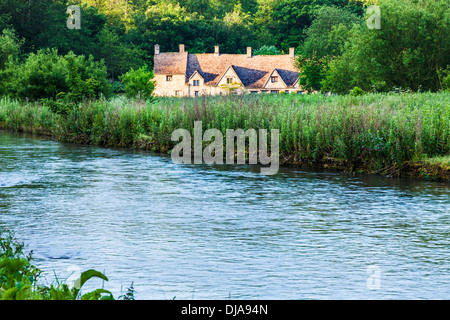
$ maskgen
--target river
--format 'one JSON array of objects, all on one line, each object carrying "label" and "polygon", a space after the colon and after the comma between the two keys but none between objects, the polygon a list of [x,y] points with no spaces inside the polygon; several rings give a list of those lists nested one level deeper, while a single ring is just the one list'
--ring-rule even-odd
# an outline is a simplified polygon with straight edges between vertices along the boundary
[{"label": "river", "polygon": [[137,299],[450,299],[450,187],[449,183],[369,176],[357,176],[295,168],[281,168],[275,176],[263,176],[257,167],[245,165],[181,165],[172,163],[171,158],[146,152],[59,143],[49,139],[0,131],[0,227],[10,228],[34,253],[35,264],[44,271],[43,282],[50,285],[57,278],[72,283],[78,272],[93,268],[105,273],[110,281],[90,280],[84,291],[102,286],[113,292],[117,299],[133,281]]}]

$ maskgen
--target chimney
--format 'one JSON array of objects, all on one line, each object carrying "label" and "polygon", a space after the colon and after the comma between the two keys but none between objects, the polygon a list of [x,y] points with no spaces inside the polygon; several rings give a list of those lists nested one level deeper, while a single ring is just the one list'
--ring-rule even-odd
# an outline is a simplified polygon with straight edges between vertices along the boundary
[{"label": "chimney", "polygon": [[179,47],[179,51],[180,53],[185,52],[185,45],[184,44],[180,44]]},{"label": "chimney", "polygon": [[295,49],[293,48],[289,48],[289,57],[294,58],[295,54]]},{"label": "chimney", "polygon": [[246,54],[247,58],[251,58],[252,56],[252,48],[251,47],[247,47],[247,56]]},{"label": "chimney", "polygon": [[156,44],[155,47],[155,53],[153,54],[158,55],[160,54],[160,48],[159,44]]},{"label": "chimney", "polygon": [[220,52],[219,54],[219,46],[217,45],[215,46],[214,47],[214,54],[215,56],[219,56]]}]

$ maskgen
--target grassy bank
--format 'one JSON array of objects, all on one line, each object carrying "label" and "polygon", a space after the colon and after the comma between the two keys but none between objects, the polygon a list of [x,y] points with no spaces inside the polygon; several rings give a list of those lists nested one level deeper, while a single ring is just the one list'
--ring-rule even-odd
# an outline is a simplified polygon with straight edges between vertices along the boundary
[{"label": "grassy bank", "polygon": [[38,103],[23,103],[5,98],[0,100],[0,128],[49,135],[62,141],[100,145],[139,148],[165,153],[169,152],[175,144],[170,141],[172,132],[181,127],[193,132],[193,121],[202,120],[204,129],[215,128],[224,132],[228,129],[280,129],[280,162],[285,165],[312,166],[341,169],[347,172],[360,172],[398,176],[403,175],[448,180],[448,157],[450,153],[450,92],[437,93],[389,94],[371,94],[362,96],[280,95],[267,95],[185,98],[161,98],[151,102],[119,98],[82,103],[66,116],[54,114],[47,108]]}]

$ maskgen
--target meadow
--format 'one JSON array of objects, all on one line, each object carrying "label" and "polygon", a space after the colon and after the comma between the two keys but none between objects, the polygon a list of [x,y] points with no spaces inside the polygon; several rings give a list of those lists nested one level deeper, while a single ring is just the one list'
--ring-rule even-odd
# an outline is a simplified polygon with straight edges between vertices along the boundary
[{"label": "meadow", "polygon": [[64,114],[55,113],[47,106],[38,102],[23,102],[7,98],[0,99],[0,128],[51,136],[60,141],[115,147],[137,148],[160,153],[169,153],[175,144],[171,139],[172,132],[181,127],[193,133],[193,121],[202,120],[204,130],[215,128],[223,132],[227,129],[280,129],[280,164],[340,169],[346,172],[360,172],[376,174],[422,176],[426,178],[437,178],[448,179],[450,147],[450,92],[434,93],[399,93],[333,96],[315,95],[252,95],[206,96],[195,98],[154,98],[146,101],[118,96],[108,100],[102,99],[80,103]]}]

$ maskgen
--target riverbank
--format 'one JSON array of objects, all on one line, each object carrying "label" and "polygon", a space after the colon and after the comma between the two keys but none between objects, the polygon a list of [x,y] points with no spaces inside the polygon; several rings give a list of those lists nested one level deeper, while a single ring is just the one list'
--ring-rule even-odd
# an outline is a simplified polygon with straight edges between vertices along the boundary
[{"label": "riverbank", "polygon": [[80,104],[66,115],[55,114],[40,103],[23,103],[5,98],[0,100],[0,128],[50,136],[60,141],[107,146],[143,149],[161,153],[169,153],[175,143],[170,140],[172,132],[181,127],[193,133],[193,122],[198,120],[203,122],[203,130],[215,128],[224,133],[228,129],[280,129],[280,165],[304,166],[338,170],[348,173],[360,173],[449,181],[450,127],[450,92],[435,93],[392,94],[371,94],[357,97],[353,96],[290,95],[286,96],[265,95],[188,98],[161,98],[148,102],[120,97],[108,101],[100,100]]}]

